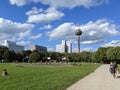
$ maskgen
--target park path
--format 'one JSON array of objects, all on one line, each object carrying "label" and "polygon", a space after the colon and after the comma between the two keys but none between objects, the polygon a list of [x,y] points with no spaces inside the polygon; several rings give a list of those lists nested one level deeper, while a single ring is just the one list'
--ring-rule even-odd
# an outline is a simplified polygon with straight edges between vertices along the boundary
[{"label": "park path", "polygon": [[110,74],[109,69],[109,65],[103,65],[101,66],[92,73],[89,75],[85,77],[79,81],[68,88],[67,90],[120,90],[120,74],[117,74],[117,78],[114,79],[112,75]]}]

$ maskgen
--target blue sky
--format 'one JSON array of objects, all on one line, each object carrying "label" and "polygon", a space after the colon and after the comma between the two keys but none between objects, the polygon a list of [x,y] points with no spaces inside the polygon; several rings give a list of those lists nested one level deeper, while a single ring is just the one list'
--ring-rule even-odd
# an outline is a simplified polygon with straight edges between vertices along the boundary
[{"label": "blue sky", "polygon": [[120,36],[119,38],[120,32],[120,14],[119,12],[120,8],[119,3],[120,5],[120,1],[112,0],[4,0],[0,0],[0,40],[5,40],[5,39],[17,42],[17,44],[25,46],[25,49],[28,49],[29,45],[34,44],[35,44],[48,47],[48,51],[55,51],[56,45],[61,43],[61,40],[69,40],[72,42],[73,46],[73,51],[76,52],[77,50],[77,37],[75,36],[75,32],[78,27],[82,30],[81,41],[81,50],[92,50],[92,51],[96,50],[100,47],[116,46],[120,46]]}]

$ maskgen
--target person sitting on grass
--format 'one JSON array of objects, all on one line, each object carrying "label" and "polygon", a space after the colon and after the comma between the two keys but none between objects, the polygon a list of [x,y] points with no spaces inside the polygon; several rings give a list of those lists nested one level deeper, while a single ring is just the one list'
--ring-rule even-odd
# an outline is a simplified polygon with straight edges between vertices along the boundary
[{"label": "person sitting on grass", "polygon": [[2,76],[7,76],[8,74],[7,70],[5,68],[2,72]]}]

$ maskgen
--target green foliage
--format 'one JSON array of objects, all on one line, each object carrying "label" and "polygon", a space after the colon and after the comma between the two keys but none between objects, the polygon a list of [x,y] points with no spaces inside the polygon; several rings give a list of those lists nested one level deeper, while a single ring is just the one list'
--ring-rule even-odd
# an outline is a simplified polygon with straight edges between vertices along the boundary
[{"label": "green foliage", "polygon": [[120,47],[116,47],[116,51],[117,53],[116,57],[118,57],[116,59],[120,61]]},{"label": "green foliage", "polygon": [[21,54],[24,58],[27,56],[29,56],[32,52],[29,50],[24,50],[26,51],[22,51]]},{"label": "green foliage", "polygon": [[107,58],[106,53],[109,48],[104,47],[100,47],[93,55],[92,57],[95,61],[100,62],[105,62],[103,61],[107,60]]},{"label": "green foliage", "polygon": [[[16,65],[8,63],[10,64],[0,64],[0,71],[2,72],[3,69],[7,69],[9,75],[5,77],[0,75],[0,90],[64,90],[68,87],[82,78],[95,70],[99,65],[97,64],[81,64],[81,66],[71,66],[65,67],[67,66],[59,67],[55,66],[51,67],[46,67],[38,66],[32,66],[28,64],[25,65],[27,66],[21,67],[16,67],[14,66]],[[21,63],[20,65],[22,65]]]},{"label": "green foliage", "polygon": [[98,54],[94,52],[92,55],[92,61],[95,62],[99,62],[99,60],[96,54]]},{"label": "green foliage", "polygon": [[17,59],[16,54],[14,51],[7,51],[9,50],[5,51],[4,56],[3,56],[5,60],[5,61],[10,62],[12,62],[16,60]]},{"label": "green foliage", "polygon": [[5,51],[8,51],[8,48],[6,47],[0,47],[0,60],[2,60],[4,55]]},{"label": "green foliage", "polygon": [[[17,53],[13,51],[10,51],[6,48],[0,48],[0,60],[4,59],[9,62],[11,62],[15,60],[18,60],[20,62],[25,61],[23,62],[28,62],[28,59],[30,60],[29,61],[36,62],[40,61],[42,60],[43,62],[47,60],[47,57],[49,57],[53,60],[62,61],[63,57],[66,57],[67,59],[67,61],[72,62],[92,62],[90,61],[97,62],[101,62],[108,63],[108,62],[116,60],[120,62],[120,47],[99,47],[97,51],[92,53],[93,52],[82,51],[84,52],[76,53],[67,53],[51,52],[42,52],[34,51],[32,52],[29,50],[24,51]],[[37,58],[36,56],[32,53],[37,53]],[[33,56],[29,56],[32,54],[33,54]],[[31,59],[27,58],[25,57],[31,57],[29,58]]]},{"label": "green foliage", "polygon": [[86,51],[82,51],[84,52],[80,52],[82,53],[80,54],[82,59],[82,61],[88,62],[89,61],[90,63],[91,59],[92,53]]},{"label": "green foliage", "polygon": [[38,52],[34,52],[30,54],[29,58],[30,62],[32,61],[33,62],[37,62],[41,60],[41,57],[39,53]]},{"label": "green foliage", "polygon": [[22,62],[23,57],[24,58],[20,52],[16,53],[16,55],[17,59],[15,59],[19,61],[17,62]]},{"label": "green foliage", "polygon": [[54,52],[49,52],[48,55],[48,57],[52,57],[50,58],[56,60],[57,58],[58,53]]},{"label": "green foliage", "polygon": [[112,55],[113,53],[114,48],[112,47],[110,48],[109,48],[106,54],[107,54],[107,57],[109,60],[113,60],[114,59],[114,55]]},{"label": "green foliage", "polygon": [[120,60],[120,47],[112,47],[108,49],[107,54],[107,58],[112,61],[116,60]]},{"label": "green foliage", "polygon": [[76,54],[74,53],[63,53],[63,57],[64,57],[68,58],[70,62],[77,61]]}]

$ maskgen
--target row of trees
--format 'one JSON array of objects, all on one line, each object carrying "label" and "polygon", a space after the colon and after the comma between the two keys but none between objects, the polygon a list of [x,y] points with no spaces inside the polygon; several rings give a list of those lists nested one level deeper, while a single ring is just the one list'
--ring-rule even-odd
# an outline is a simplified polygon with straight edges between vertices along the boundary
[{"label": "row of trees", "polygon": [[120,47],[110,47],[104,48],[106,47],[100,47],[94,54],[93,52],[92,59],[97,62],[102,62],[109,63],[111,61],[118,61],[116,62],[120,63]]},{"label": "row of trees", "polygon": [[120,62],[120,47],[110,47],[104,48],[106,47],[101,47],[95,52],[90,52],[84,51],[80,53],[66,53],[50,52],[42,52],[34,51],[32,52],[29,50],[24,51],[17,53],[13,51],[8,50],[8,48],[0,48],[0,60],[4,60],[3,59],[8,62],[13,62],[17,60],[20,62],[38,62],[42,61],[43,62],[49,59],[47,58],[50,57],[51,59],[51,60],[62,61],[64,59],[68,60],[66,61],[75,62],[100,62],[109,63],[111,61],[115,61]]}]

